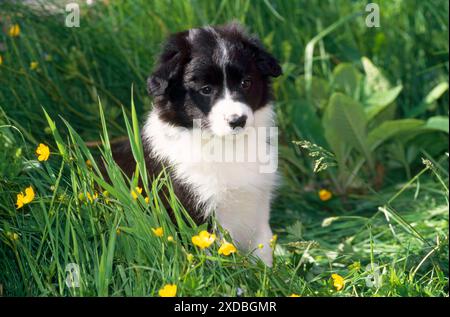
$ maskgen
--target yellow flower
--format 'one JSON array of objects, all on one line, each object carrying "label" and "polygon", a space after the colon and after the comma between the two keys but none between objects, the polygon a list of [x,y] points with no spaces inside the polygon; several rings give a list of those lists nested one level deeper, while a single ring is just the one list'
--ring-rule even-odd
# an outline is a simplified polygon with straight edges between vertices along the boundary
[{"label": "yellow flower", "polygon": [[90,203],[93,203],[98,197],[98,193],[96,192],[92,195],[88,192],[86,195]]},{"label": "yellow flower", "polygon": [[192,240],[193,244],[201,248],[202,249],[209,247],[215,240],[216,237],[215,234],[211,234],[209,233],[205,230],[204,230],[199,233],[199,234],[192,237]]},{"label": "yellow flower", "polygon": [[38,157],[38,160],[41,161],[47,161],[50,155],[50,151],[48,146],[42,143],[40,143],[37,148],[35,152]]},{"label": "yellow flower", "polygon": [[159,296],[162,297],[175,297],[176,295],[177,290],[177,286],[174,284],[168,284],[163,287],[163,288],[159,290]]},{"label": "yellow flower", "polygon": [[7,232],[6,234],[8,237],[9,238],[14,241],[17,241],[19,239],[19,235],[17,233]]},{"label": "yellow flower", "polygon": [[30,63],[30,69],[32,70],[36,70],[38,68],[39,64],[39,63],[34,61]]},{"label": "yellow flower", "polygon": [[86,162],[85,162],[88,168],[92,168],[92,162],[88,159],[87,158]]},{"label": "yellow flower", "polygon": [[343,277],[335,273],[331,275],[331,277],[333,280],[333,286],[337,289],[335,290],[339,291],[343,289],[345,285],[345,281]]},{"label": "yellow flower", "polygon": [[136,200],[138,197],[142,192],[142,188],[138,186],[136,187],[135,188],[135,189],[131,191],[131,193],[132,197]]},{"label": "yellow flower", "polygon": [[359,261],[357,262],[352,263],[349,267],[350,270],[359,271],[361,267],[361,265]]},{"label": "yellow flower", "polygon": [[109,196],[109,192],[105,190],[105,191],[102,192],[102,195],[104,198],[105,203],[108,204],[110,203],[110,199],[108,198]]},{"label": "yellow flower", "polygon": [[163,228],[161,227],[157,227],[159,228],[152,228],[152,230],[155,236],[160,237],[162,237],[164,233]]},{"label": "yellow flower", "polygon": [[329,191],[325,189],[321,189],[318,193],[319,199],[322,201],[327,201],[331,199],[332,197],[332,193]]},{"label": "yellow flower", "polygon": [[20,34],[20,26],[17,24],[13,24],[15,25],[12,25],[9,29],[8,33],[10,37],[18,37]]},{"label": "yellow flower", "polygon": [[224,242],[220,247],[218,251],[219,255],[223,255],[227,256],[231,254],[231,253],[235,253],[237,251],[235,246],[232,244],[228,242],[224,241]]},{"label": "yellow flower", "polygon": [[25,194],[22,192],[21,191],[18,195],[17,193],[17,203],[16,201],[17,209],[18,209],[22,208],[24,205],[29,203],[35,198],[35,194],[33,188],[30,186],[25,189]]},{"label": "yellow flower", "polygon": [[167,237],[167,239],[169,242],[173,242],[174,240],[173,235],[172,237],[171,235]]},{"label": "yellow flower", "polygon": [[263,249],[264,245],[265,244],[260,243],[259,245],[258,243],[258,248],[261,249]]},{"label": "yellow flower", "polygon": [[147,196],[146,195],[145,199],[144,199],[147,204],[149,204],[149,197]]},{"label": "yellow flower", "polygon": [[271,239],[270,242],[270,247],[273,248],[274,248],[278,238],[277,234],[274,234]]},{"label": "yellow flower", "polygon": [[300,295],[293,293],[288,297],[302,297]]}]

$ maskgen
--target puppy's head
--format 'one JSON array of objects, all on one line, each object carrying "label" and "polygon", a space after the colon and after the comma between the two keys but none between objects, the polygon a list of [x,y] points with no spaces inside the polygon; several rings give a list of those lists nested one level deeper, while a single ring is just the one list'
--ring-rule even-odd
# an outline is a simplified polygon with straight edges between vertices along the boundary
[{"label": "puppy's head", "polygon": [[191,128],[195,119],[201,119],[202,129],[207,129],[215,135],[222,136],[235,133],[243,128],[254,126],[254,113],[267,105],[271,98],[270,85],[270,78],[279,76],[282,72],[277,60],[265,50],[259,40],[246,34],[244,30],[238,25],[233,23],[222,26],[198,28],[175,34],[169,38],[164,47],[155,70],[148,80],[148,92],[153,96],[155,105],[162,120],[174,125]]}]

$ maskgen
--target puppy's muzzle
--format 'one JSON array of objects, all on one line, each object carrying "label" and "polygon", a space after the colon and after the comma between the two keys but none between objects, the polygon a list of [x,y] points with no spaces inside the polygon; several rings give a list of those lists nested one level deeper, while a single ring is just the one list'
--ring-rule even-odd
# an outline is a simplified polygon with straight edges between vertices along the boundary
[{"label": "puppy's muzzle", "polygon": [[245,115],[235,115],[237,114],[230,116],[231,117],[227,119],[228,123],[232,129],[239,128],[244,128],[247,120],[247,116]]}]

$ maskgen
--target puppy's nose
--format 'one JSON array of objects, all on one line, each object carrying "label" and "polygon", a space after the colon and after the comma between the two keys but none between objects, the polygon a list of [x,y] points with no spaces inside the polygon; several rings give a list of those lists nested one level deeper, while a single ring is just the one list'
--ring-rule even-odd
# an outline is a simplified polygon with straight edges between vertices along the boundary
[{"label": "puppy's nose", "polygon": [[235,129],[235,128],[239,127],[243,128],[244,127],[246,123],[247,117],[246,115],[240,115],[242,116],[236,115],[232,115],[228,120],[228,122],[231,128]]}]

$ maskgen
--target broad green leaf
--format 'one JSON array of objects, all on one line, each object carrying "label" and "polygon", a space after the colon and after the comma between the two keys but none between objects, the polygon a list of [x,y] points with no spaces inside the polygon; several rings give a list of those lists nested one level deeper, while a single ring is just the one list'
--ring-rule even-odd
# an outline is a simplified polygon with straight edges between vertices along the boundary
[{"label": "broad green leaf", "polygon": [[[301,137],[301,138],[310,140],[316,143],[323,144],[325,143],[325,139],[323,137],[323,132],[321,119],[317,113],[315,108],[311,107],[309,103],[304,99],[299,100],[293,100],[291,101],[294,106],[291,112],[292,118],[291,118],[295,125],[294,131],[295,131],[297,136]],[[297,130],[297,126],[302,128]]]},{"label": "broad green leaf", "polygon": [[325,131],[326,138],[333,150],[338,149],[342,149],[342,143],[352,146],[365,156],[368,162],[372,165],[372,158],[366,143],[367,131],[367,119],[362,105],[351,98],[341,93],[334,93],[331,97],[324,118],[323,124]]},{"label": "broad green leaf", "polygon": [[427,105],[431,104],[441,97],[448,89],[449,87],[448,82],[441,82],[430,91],[425,98],[424,101]]},{"label": "broad green leaf", "polygon": [[361,61],[364,69],[365,75],[365,86],[364,91],[365,95],[370,95],[376,92],[380,92],[389,90],[391,86],[389,80],[383,75],[382,71],[375,66],[371,61],[371,60],[366,57],[362,57]]},{"label": "broad green leaf", "polygon": [[401,119],[397,120],[384,121],[381,125],[371,131],[370,132],[367,138],[367,143],[371,151],[373,151],[379,146],[391,138],[396,136],[404,132],[415,130],[424,125],[424,121],[416,119]]},{"label": "broad green leaf", "polygon": [[362,77],[361,73],[351,64],[347,63],[342,63],[334,68],[333,73],[333,86],[334,90],[345,93],[350,96],[354,96],[354,97],[358,96],[359,92],[359,83]]},{"label": "broad green leaf", "polygon": [[369,121],[385,109],[391,104],[393,103],[398,96],[402,90],[402,84],[386,91],[382,92],[376,92],[367,98],[365,101],[366,108],[365,109],[366,114]]},{"label": "broad green leaf", "polygon": [[448,133],[449,133],[449,117],[441,116],[435,116],[428,119],[424,127],[424,129],[429,129],[441,131]]},{"label": "broad green leaf", "polygon": [[420,104],[415,107],[410,111],[406,115],[409,117],[415,117],[420,115],[426,112],[427,111],[434,111],[436,107],[436,101],[447,91],[449,87],[448,82],[441,82],[430,91]]},{"label": "broad green leaf", "polygon": [[326,105],[328,101],[330,94],[330,87],[327,81],[323,79],[313,76],[311,80],[311,87],[309,96],[307,94],[305,77],[301,75],[296,81],[296,87],[300,95],[306,99],[309,97],[309,100],[314,106],[315,108],[319,109],[323,109]]}]

